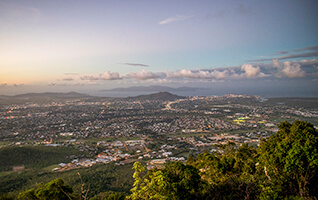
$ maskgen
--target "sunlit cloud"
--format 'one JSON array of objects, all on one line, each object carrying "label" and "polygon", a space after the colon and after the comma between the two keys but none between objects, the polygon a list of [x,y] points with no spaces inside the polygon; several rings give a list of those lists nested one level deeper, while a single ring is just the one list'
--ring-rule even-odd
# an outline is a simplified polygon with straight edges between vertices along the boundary
[{"label": "sunlit cloud", "polygon": [[278,72],[274,75],[279,78],[285,77],[292,78],[296,78],[305,77],[306,73],[301,69],[301,65],[298,63],[292,63],[288,61],[282,62],[278,62],[278,60],[273,60],[273,66],[278,69]]},{"label": "sunlit cloud", "polygon": [[91,81],[102,80],[116,80],[121,79],[121,78],[118,72],[114,72],[106,71],[102,74],[96,75],[85,75],[80,77],[81,80],[87,80]]},{"label": "sunlit cloud", "polygon": [[222,79],[227,78],[228,75],[227,74],[228,72],[226,70],[222,71],[214,70],[214,71],[196,70],[188,70],[184,69],[182,70],[171,72],[167,71],[165,72],[167,77],[170,78],[182,78],[201,79]]},{"label": "sunlit cloud", "polygon": [[[313,60],[290,61],[281,62],[278,60],[274,60],[270,63],[265,63],[251,64],[249,63],[239,66],[218,68],[214,69],[209,69],[193,70],[183,69],[175,71],[154,72],[143,69],[139,72],[132,72],[121,77],[118,72],[113,72],[107,71],[103,74],[91,75],[85,75],[80,77],[80,80],[87,80],[93,82],[103,80],[116,80],[121,79],[124,84],[126,80],[131,82],[136,81],[150,82],[155,80],[156,83],[168,83],[172,80],[176,82],[183,83],[183,81],[192,80],[199,82],[206,80],[210,81],[257,79],[261,79],[266,80],[275,78],[282,79],[289,79],[309,77],[314,77],[318,72],[318,59],[311,59]],[[68,81],[72,81],[71,77]],[[68,80],[66,77],[64,81]]]},{"label": "sunlit cloud", "polygon": [[160,26],[161,25],[167,24],[175,22],[184,21],[189,19],[195,16],[193,15],[176,15],[176,16],[168,18],[159,22]]},{"label": "sunlit cloud", "polygon": [[75,79],[71,78],[66,78],[62,79],[62,81],[73,81]]},{"label": "sunlit cloud", "polygon": [[162,73],[156,73],[148,71],[147,71],[143,69],[141,72],[133,72],[128,74],[127,77],[132,78],[134,78],[140,80],[154,79],[159,78],[164,74]]}]

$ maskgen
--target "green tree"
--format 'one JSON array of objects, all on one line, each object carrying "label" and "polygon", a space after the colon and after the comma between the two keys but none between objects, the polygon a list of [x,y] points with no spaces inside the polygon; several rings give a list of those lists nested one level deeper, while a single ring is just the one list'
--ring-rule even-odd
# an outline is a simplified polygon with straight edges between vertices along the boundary
[{"label": "green tree", "polygon": [[125,193],[117,192],[110,191],[106,192],[103,192],[98,194],[91,198],[89,199],[92,200],[125,200],[126,196]]},{"label": "green tree", "polygon": [[318,179],[317,175],[318,163],[318,133],[312,124],[302,121],[296,121],[292,124],[283,121],[279,126],[279,131],[267,140],[262,141],[259,150],[260,157],[259,159],[260,165],[263,169],[268,180],[269,184],[264,191],[270,191],[271,193],[280,192],[283,196],[296,195],[303,197],[309,197],[317,194],[317,184]]},{"label": "green tree", "polygon": [[73,193],[73,189],[69,186],[64,184],[64,181],[61,179],[55,179],[44,185],[43,184],[39,184],[37,189],[31,189],[26,191],[19,194],[18,199],[25,200],[62,200],[79,199],[78,195],[77,195]]},{"label": "green tree", "polygon": [[208,184],[205,184],[202,193],[205,199],[255,199],[259,192],[259,184],[257,180],[257,171],[256,166],[258,154],[254,148],[245,144],[242,145],[237,149],[234,143],[229,143],[225,145],[219,145],[219,148],[223,150],[223,154],[215,153],[217,154],[207,153],[199,154],[196,161],[193,165],[197,167],[200,171],[200,174],[203,180],[207,181]]},{"label": "green tree", "polygon": [[136,162],[134,165],[135,171],[136,171],[134,175],[135,181],[134,187],[131,191],[133,192],[127,199],[154,199],[158,200],[165,199],[181,200],[192,199],[199,199],[200,191],[201,178],[199,174],[197,169],[189,165],[185,165],[180,162],[173,162],[166,165],[164,169],[156,169],[149,171],[146,176],[142,180],[139,175],[143,168],[140,163]]}]

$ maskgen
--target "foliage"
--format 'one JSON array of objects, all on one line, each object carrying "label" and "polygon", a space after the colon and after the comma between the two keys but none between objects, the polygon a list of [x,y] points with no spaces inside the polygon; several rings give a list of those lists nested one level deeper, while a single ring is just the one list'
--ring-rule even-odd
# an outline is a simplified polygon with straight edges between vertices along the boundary
[{"label": "foliage", "polygon": [[317,168],[318,170],[318,133],[315,129],[312,124],[302,121],[295,121],[294,123],[284,122],[279,125],[279,131],[266,141],[262,142],[259,149],[261,167],[263,168],[268,180],[269,187],[274,188],[284,196],[289,195],[298,195],[302,197],[308,197],[318,193],[317,183],[318,179]]},{"label": "foliage", "polygon": [[[134,174],[131,169],[132,165],[117,166],[113,164],[103,165],[96,165],[88,169],[82,169],[59,173],[59,176],[71,184],[79,195],[75,195],[72,188],[68,186],[60,179],[56,179],[44,185],[40,184],[36,189],[29,189],[19,194],[19,199],[69,199],[86,197],[84,187],[89,186],[88,197],[97,200],[120,200],[125,199],[125,192],[130,192],[127,188],[132,186],[131,193],[126,199],[136,200],[143,199],[159,200],[164,199],[180,200],[195,199],[281,199],[292,200],[315,199],[318,192],[318,146],[318,133],[312,124],[302,121],[296,121],[292,124],[284,122],[279,125],[279,131],[268,139],[262,141],[258,150],[244,143],[239,148],[233,143],[218,146],[221,153],[202,153],[195,157],[191,155],[188,159],[186,164],[179,162],[173,162],[166,164],[164,168],[146,171],[145,167],[139,162],[133,164]],[[43,182],[54,177],[56,173],[37,174],[32,182],[29,172],[25,172],[26,177],[21,178],[21,174],[15,178],[19,186],[32,183],[34,188],[34,182]],[[10,199],[10,197],[3,195],[0,199]],[[77,171],[81,174],[79,179],[76,175]],[[4,183],[0,187],[7,188]],[[132,176],[134,180],[128,178]]]},{"label": "foliage", "polygon": [[135,186],[131,191],[130,199],[315,199],[314,197],[318,192],[317,187],[318,178],[317,174],[318,164],[318,135],[312,124],[301,121],[296,121],[292,124],[286,122],[279,124],[279,131],[267,140],[263,140],[258,151],[254,148],[245,144],[237,148],[235,144],[229,142],[228,144],[218,146],[222,153],[207,153],[199,154],[197,158],[190,156],[187,161],[187,165],[177,162],[167,164],[164,169],[157,169],[149,171],[147,175],[142,179],[139,175],[144,169],[139,163],[136,164],[135,173]]},{"label": "foliage", "polygon": [[78,195],[75,194],[70,186],[64,184],[64,181],[61,179],[55,179],[44,185],[43,184],[39,184],[37,188],[38,189],[31,189],[26,191],[19,194],[18,199],[21,200],[30,200],[28,199],[37,200],[61,200],[78,199]]},{"label": "foliage", "polygon": [[218,199],[222,198],[227,199],[251,199],[256,198],[259,189],[256,176],[257,176],[256,166],[257,158],[257,153],[255,149],[244,143],[240,148],[236,149],[236,147],[233,143],[229,143],[218,147],[223,150],[223,154],[212,154],[208,153],[200,154],[196,160],[192,165],[197,167],[200,171],[201,177],[208,183],[203,192],[206,199]]},{"label": "foliage", "polygon": [[90,200],[125,200],[126,196],[126,194],[124,193],[118,192],[108,191],[110,192],[106,192],[98,193],[100,194],[93,196],[95,197],[90,198]]},{"label": "foliage", "polygon": [[132,174],[133,176],[132,164],[128,164],[123,166],[117,166],[113,163],[106,164],[97,164],[89,168],[81,168],[68,171],[60,172],[44,172],[38,171],[28,170],[21,172],[13,172],[7,175],[2,175],[0,181],[0,193],[6,193],[10,192],[10,195],[17,196],[19,192],[21,192],[36,187],[38,183],[46,183],[53,179],[60,178],[62,179],[70,185],[71,185],[74,191],[79,194],[81,193],[81,189],[82,183],[80,178],[77,173],[79,172],[81,175],[83,183],[85,183],[85,189],[89,188],[89,191],[87,197],[90,198],[100,193],[109,191],[129,193],[133,183]]},{"label": "foliage", "polygon": [[139,173],[143,171],[144,167],[138,161],[134,165],[135,172],[134,176],[135,180],[134,188],[131,190],[132,194],[127,198],[130,199],[186,199],[196,199],[198,194],[200,194],[199,189],[200,189],[201,179],[197,169],[189,165],[185,165],[180,162],[174,162],[167,164],[165,168],[161,170],[159,169],[149,171],[143,180],[139,177]]}]

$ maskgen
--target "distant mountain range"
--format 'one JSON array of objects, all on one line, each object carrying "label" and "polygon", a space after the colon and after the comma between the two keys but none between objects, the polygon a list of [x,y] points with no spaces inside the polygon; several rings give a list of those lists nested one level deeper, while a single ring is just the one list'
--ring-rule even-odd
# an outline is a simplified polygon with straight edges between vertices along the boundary
[{"label": "distant mountain range", "polygon": [[152,85],[154,86],[137,86],[125,88],[117,88],[106,90],[102,90],[102,92],[177,92],[175,91],[181,92],[185,92],[201,90],[209,90],[205,88],[186,87],[180,87],[176,88],[164,86]]},{"label": "distant mountain range", "polygon": [[37,98],[41,97],[58,98],[76,98],[89,97],[89,95],[85,94],[78,93],[74,92],[62,93],[58,93],[46,92],[44,93],[29,93],[17,95],[13,96],[13,97],[22,98]]},{"label": "distant mountain range", "polygon": [[147,95],[141,95],[134,97],[128,97],[124,99],[133,100],[154,100],[169,101],[173,101],[179,99],[184,99],[185,97],[180,96],[172,94],[168,92],[160,92],[156,93]]},{"label": "distant mountain range", "polygon": [[[0,104],[10,104],[14,103],[33,102],[48,102],[55,99],[56,100],[65,100],[77,98],[85,98],[88,100],[92,100],[96,99],[105,98],[106,97],[97,97],[79,93],[74,92],[64,93],[56,93],[47,92],[43,93],[29,93],[12,96],[0,95]],[[181,99],[186,98],[176,95],[172,94],[168,92],[157,92],[159,93],[155,93],[147,95],[142,95],[131,97],[126,97],[121,99],[132,100],[140,101],[147,100],[153,100],[172,101],[177,99]]]},{"label": "distant mountain range", "polygon": [[92,97],[86,94],[82,94],[74,92],[64,93],[56,93],[47,92],[43,93],[29,93],[16,95],[14,96],[0,95],[0,104],[9,104],[31,102],[49,102],[52,100],[65,100],[77,98],[87,98]]}]

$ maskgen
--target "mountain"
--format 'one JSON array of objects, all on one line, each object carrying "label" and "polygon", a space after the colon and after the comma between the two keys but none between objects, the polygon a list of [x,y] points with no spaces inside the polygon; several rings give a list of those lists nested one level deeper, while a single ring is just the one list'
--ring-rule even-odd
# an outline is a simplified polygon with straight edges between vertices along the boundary
[{"label": "mountain", "polygon": [[47,92],[43,93],[29,93],[12,96],[0,95],[0,104],[4,104],[2,105],[9,104],[16,104],[29,102],[40,103],[49,102],[53,100],[65,100],[77,98],[87,98],[92,97],[86,94],[82,94],[74,92],[64,93],[56,93]]},{"label": "mountain", "polygon": [[12,97],[23,98],[43,98],[41,97],[48,98],[78,98],[89,97],[89,95],[85,94],[78,93],[74,92],[62,93],[58,93],[46,92],[44,93],[29,93],[17,95],[16,95]]},{"label": "mountain", "polygon": [[125,99],[132,100],[158,100],[167,101],[171,101],[179,99],[184,99],[185,97],[180,96],[172,94],[168,92],[159,92],[157,93],[156,93],[148,95],[141,95],[134,97],[128,97]]},{"label": "mountain", "polygon": [[165,86],[155,85],[151,85],[153,86],[136,86],[125,88],[116,88],[108,90],[102,90],[102,92],[160,92],[164,91],[169,92],[177,92],[175,91],[184,92],[200,90],[207,90],[204,88],[184,87],[180,87],[176,88]]}]

